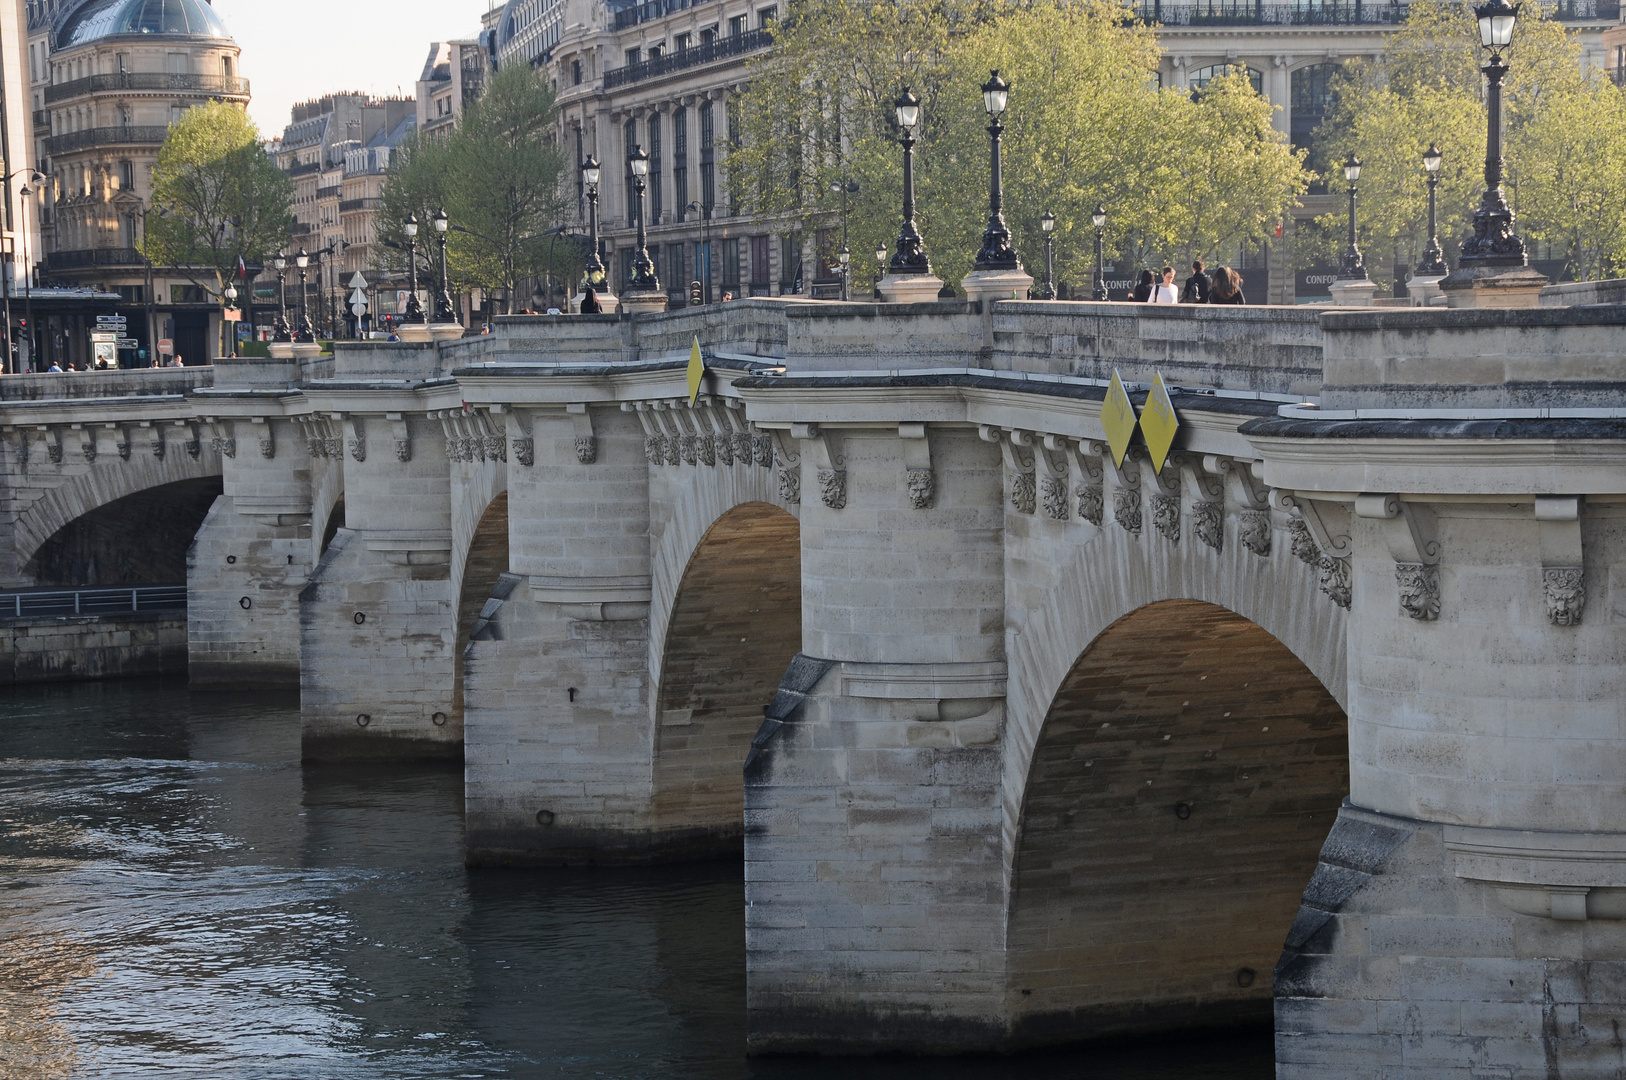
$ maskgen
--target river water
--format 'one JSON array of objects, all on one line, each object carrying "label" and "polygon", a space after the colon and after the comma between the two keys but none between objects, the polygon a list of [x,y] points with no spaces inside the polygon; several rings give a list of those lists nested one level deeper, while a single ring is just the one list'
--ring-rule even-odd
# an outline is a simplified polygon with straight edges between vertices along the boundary
[{"label": "river water", "polygon": [[743,883],[737,862],[634,870],[467,870],[462,863],[462,780],[457,770],[409,766],[301,766],[296,699],[258,694],[201,694],[158,680],[0,690],[0,1077],[414,1078],[511,1077],[803,1080],[1036,1080],[1047,1077],[1110,1077],[1119,1080],[1265,1080],[1273,1073],[1269,1032],[990,1059],[833,1059],[745,1057]]}]

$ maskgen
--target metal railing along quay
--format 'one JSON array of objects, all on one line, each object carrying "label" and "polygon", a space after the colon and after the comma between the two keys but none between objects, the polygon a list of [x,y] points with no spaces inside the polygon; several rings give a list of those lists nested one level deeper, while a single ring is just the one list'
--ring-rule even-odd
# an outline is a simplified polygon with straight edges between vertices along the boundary
[{"label": "metal railing along quay", "polygon": [[185,585],[162,586],[98,587],[67,590],[47,588],[0,593],[0,618],[20,618],[32,616],[110,615],[149,611],[184,611],[187,606],[187,589]]}]

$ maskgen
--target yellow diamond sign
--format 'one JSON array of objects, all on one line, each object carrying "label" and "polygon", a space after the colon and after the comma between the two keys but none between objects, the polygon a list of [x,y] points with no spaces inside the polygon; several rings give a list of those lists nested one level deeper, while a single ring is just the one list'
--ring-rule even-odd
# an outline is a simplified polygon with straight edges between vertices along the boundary
[{"label": "yellow diamond sign", "polygon": [[1140,418],[1140,426],[1146,441],[1154,471],[1161,472],[1174,442],[1179,423],[1161,375],[1156,374]]},{"label": "yellow diamond sign", "polygon": [[1121,468],[1137,424],[1137,418],[1132,404],[1116,369],[1114,370],[1102,408],[1101,422],[1116,465]]},{"label": "yellow diamond sign", "polygon": [[694,404],[701,386],[705,369],[697,336],[695,336],[687,368],[687,382],[690,404]]}]

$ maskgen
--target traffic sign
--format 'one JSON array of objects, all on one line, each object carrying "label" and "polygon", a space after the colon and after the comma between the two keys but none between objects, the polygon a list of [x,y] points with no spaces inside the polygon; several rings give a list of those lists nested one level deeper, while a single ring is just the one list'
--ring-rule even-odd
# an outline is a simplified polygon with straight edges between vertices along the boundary
[{"label": "traffic sign", "polygon": [[157,347],[160,354],[172,354],[174,350],[174,345],[172,339],[165,338],[159,340]]},{"label": "traffic sign", "polygon": [[368,311],[368,305],[364,302],[356,302],[351,305],[351,309],[354,316],[358,318],[365,316]]},{"label": "traffic sign", "polygon": [[127,318],[120,316],[97,316],[96,322],[99,327],[122,327],[127,325]]},{"label": "traffic sign", "polygon": [[358,290],[369,288],[369,284],[361,272],[357,271],[352,277],[348,283],[347,287]]},{"label": "traffic sign", "polygon": [[352,304],[364,304],[367,302],[365,294],[360,288],[356,288],[349,296],[349,302]]},{"label": "traffic sign", "polygon": [[120,338],[117,343],[119,348],[128,349],[134,349],[139,347],[139,343],[138,339],[128,338]]}]

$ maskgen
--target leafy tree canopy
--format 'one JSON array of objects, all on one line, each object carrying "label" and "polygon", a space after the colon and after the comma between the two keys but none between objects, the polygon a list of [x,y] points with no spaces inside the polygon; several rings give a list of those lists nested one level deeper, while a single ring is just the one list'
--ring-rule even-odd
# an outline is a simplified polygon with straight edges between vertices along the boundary
[{"label": "leafy tree canopy", "polygon": [[728,160],[732,199],[743,208],[805,224],[831,221],[844,180],[856,178],[861,189],[849,206],[849,242],[856,266],[874,274],[871,253],[879,243],[890,247],[897,231],[902,169],[892,102],[906,84],[921,98],[923,119],[916,154],[917,214],[936,272],[952,281],[969,271],[987,216],[988,134],[980,87],[994,68],[1012,85],[1004,139],[1005,212],[1017,248],[1031,270],[1042,264],[1042,214],[1054,212],[1057,265],[1092,266],[1095,232],[1089,216],[1099,202],[1108,209],[1108,246],[1141,262],[1205,255],[1231,258],[1240,244],[1267,236],[1309,182],[1303,160],[1272,125],[1271,108],[1240,75],[1213,81],[1198,96],[1157,87],[1159,48],[1153,28],[1134,21],[1129,8],[1108,0],[932,0],[904,5],[869,4],[859,0],[801,0],[776,32],[775,50],[752,66],[749,90],[735,99],[733,120],[739,145]]}]

